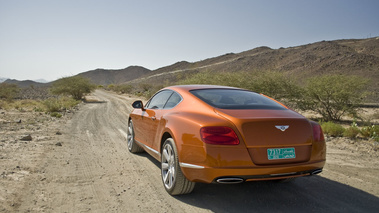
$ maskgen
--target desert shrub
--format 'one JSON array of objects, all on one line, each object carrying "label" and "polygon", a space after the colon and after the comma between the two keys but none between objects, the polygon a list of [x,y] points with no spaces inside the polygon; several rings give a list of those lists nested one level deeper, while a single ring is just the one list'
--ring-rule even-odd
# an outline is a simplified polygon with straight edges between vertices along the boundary
[{"label": "desert shrub", "polygon": [[163,85],[159,85],[151,87],[148,91],[145,91],[142,95],[143,97],[147,99],[151,98],[154,94],[164,87]]},{"label": "desert shrub", "polygon": [[3,109],[9,110],[10,109],[15,109],[23,112],[24,111],[35,111],[36,108],[43,108],[43,103],[42,105],[41,101],[35,100],[26,99],[22,100],[14,100],[12,101],[0,100],[0,108]]},{"label": "desert shrub", "polygon": [[363,137],[370,138],[374,138],[377,142],[379,138],[379,125],[373,125],[371,126],[366,126],[361,128],[361,132],[360,132]]},{"label": "desert shrub", "polygon": [[120,93],[131,93],[133,89],[133,86],[131,85],[126,84],[123,84],[115,86],[113,90]]},{"label": "desert shrub", "polygon": [[52,117],[61,118],[62,116],[62,114],[58,112],[53,112],[50,114]]},{"label": "desert shrub", "polygon": [[67,110],[71,109],[80,103],[80,101],[78,100],[76,100],[70,97],[61,97],[58,99],[61,106],[62,111],[63,110]]},{"label": "desert shrub", "polygon": [[32,111],[36,108],[39,108],[43,106],[41,102],[41,101],[29,99],[25,99],[21,100],[16,100],[11,103],[10,104],[11,108],[17,109],[18,110],[22,112],[28,111]]},{"label": "desert shrub", "polygon": [[73,108],[75,106],[81,102],[79,101],[69,97],[61,97],[59,98],[51,98],[44,101],[43,104],[46,110],[46,112],[52,113],[53,112],[59,112]]},{"label": "desert shrub", "polygon": [[115,85],[113,84],[109,84],[107,87],[107,89],[113,91],[115,87]]},{"label": "desert shrub", "polygon": [[44,109],[41,107],[35,107],[32,109],[36,112],[44,112]]},{"label": "desert shrub", "polygon": [[61,111],[61,106],[57,98],[50,98],[46,100],[43,103],[46,109],[46,112],[57,112]]},{"label": "desert shrub", "polygon": [[151,90],[152,86],[152,85],[145,83],[141,83],[140,85],[139,83],[139,88],[142,89],[143,92],[147,92],[147,91]]},{"label": "desert shrub", "polygon": [[51,93],[57,95],[66,95],[71,96],[75,99],[77,100],[81,100],[85,94],[89,93],[97,87],[91,83],[88,79],[80,76],[71,76],[73,77],[68,77],[62,78],[54,82],[51,87],[50,90]]},{"label": "desert shrub", "polygon": [[339,124],[334,123],[330,121],[329,122],[325,122],[321,123],[321,126],[324,133],[325,134],[329,136],[335,137],[339,137],[343,136],[345,129]]},{"label": "desert shrub", "polygon": [[368,80],[357,76],[335,75],[325,75],[314,77],[309,79],[304,89],[303,96],[297,102],[298,107],[304,110],[311,110],[321,114],[324,120],[330,121],[331,120],[340,120],[342,116],[348,113],[356,115],[356,110],[363,99],[367,95],[366,90]]},{"label": "desert shrub", "polygon": [[344,133],[343,134],[344,137],[347,137],[353,139],[357,137],[357,136],[360,132],[359,128],[354,126],[350,126],[349,128],[345,129]]},{"label": "desert shrub", "polygon": [[156,92],[165,87],[164,85],[154,85],[143,83],[144,84],[139,84],[139,89],[135,87],[134,94],[135,95],[148,99],[156,93]]},{"label": "desert shrub", "polygon": [[266,72],[261,72],[254,75],[250,76],[251,82],[249,83],[250,87],[249,89],[269,96],[275,99],[280,100],[287,103],[291,103],[292,101],[299,98],[302,91],[293,78],[280,72],[274,71],[264,71]]},{"label": "desert shrub", "polygon": [[20,88],[16,85],[15,84],[1,83],[0,86],[0,99],[5,99],[9,100],[13,99],[19,94],[20,90]]}]

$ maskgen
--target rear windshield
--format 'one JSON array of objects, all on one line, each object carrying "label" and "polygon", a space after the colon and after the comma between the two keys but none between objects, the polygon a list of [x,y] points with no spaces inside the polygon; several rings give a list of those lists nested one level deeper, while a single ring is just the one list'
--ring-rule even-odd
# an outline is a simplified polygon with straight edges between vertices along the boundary
[{"label": "rear windshield", "polygon": [[216,108],[225,109],[278,109],[282,110],[287,109],[275,101],[268,98],[258,94],[254,92],[244,90],[232,89],[200,89],[198,90],[191,90],[190,92],[197,97],[208,104]]}]

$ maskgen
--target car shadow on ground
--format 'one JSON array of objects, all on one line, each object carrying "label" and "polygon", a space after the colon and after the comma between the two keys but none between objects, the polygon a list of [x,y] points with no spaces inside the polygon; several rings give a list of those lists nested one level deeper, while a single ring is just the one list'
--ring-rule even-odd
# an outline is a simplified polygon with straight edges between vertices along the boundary
[{"label": "car shadow on ground", "polygon": [[[315,175],[316,176],[298,178],[290,182],[281,183],[273,181],[264,181],[248,182],[240,184],[210,184],[196,183],[194,191],[190,194],[178,196],[174,196],[175,199],[197,207],[210,210],[214,212],[379,212],[379,198],[375,196],[363,191],[344,184]],[[146,153],[140,155],[146,157],[159,168],[161,164]]]},{"label": "car shadow on ground", "polygon": [[239,184],[230,185],[208,184],[197,184],[192,194],[177,197],[178,200],[201,208],[208,209],[215,212],[379,212],[379,198],[363,191],[319,176],[314,176],[310,177],[305,177],[296,179],[291,182],[283,183],[279,183],[271,181],[250,182]]}]

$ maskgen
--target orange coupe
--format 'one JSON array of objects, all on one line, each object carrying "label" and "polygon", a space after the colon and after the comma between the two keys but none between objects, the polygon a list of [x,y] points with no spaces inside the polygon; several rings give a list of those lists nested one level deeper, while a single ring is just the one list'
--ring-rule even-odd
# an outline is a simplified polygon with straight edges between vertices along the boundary
[{"label": "orange coupe", "polygon": [[195,182],[210,183],[240,183],[245,181],[266,180],[284,180],[296,177],[318,174],[322,171],[326,158],[326,146],[322,130],[319,124],[309,120],[275,100],[264,95],[242,89],[230,87],[209,85],[186,85],[168,87],[157,92],[144,106],[142,101],[135,101],[133,105],[134,109],[129,116],[128,135],[127,141],[129,152],[136,153],[145,151],[161,162],[161,174],[164,187],[169,194],[176,195],[189,193],[193,190]]}]

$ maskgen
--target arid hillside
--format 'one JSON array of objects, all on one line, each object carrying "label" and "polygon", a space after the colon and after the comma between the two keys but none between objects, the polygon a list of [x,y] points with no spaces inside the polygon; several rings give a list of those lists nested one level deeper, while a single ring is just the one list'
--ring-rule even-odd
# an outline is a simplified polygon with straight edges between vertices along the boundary
[{"label": "arid hillside", "polygon": [[115,70],[99,69],[94,70],[81,73],[78,75],[88,78],[94,83],[100,85],[118,84],[121,83],[139,78],[141,76],[151,72],[150,70],[143,67],[137,66],[131,66],[124,69]]},{"label": "arid hillside", "polygon": [[197,62],[191,63],[184,61],[176,63],[172,65],[155,70],[142,77],[127,83],[139,83],[160,84],[167,82],[173,83],[178,80],[180,80],[193,73],[204,71],[219,72],[235,72],[239,71],[256,72],[260,72],[269,70],[283,72],[297,79],[302,80],[312,76],[327,74],[338,74],[357,75],[371,79],[370,86],[370,90],[374,92],[376,97],[378,97],[379,91],[379,36],[378,38],[323,41],[295,47],[272,49],[268,47],[261,47],[235,54],[231,53]]}]

